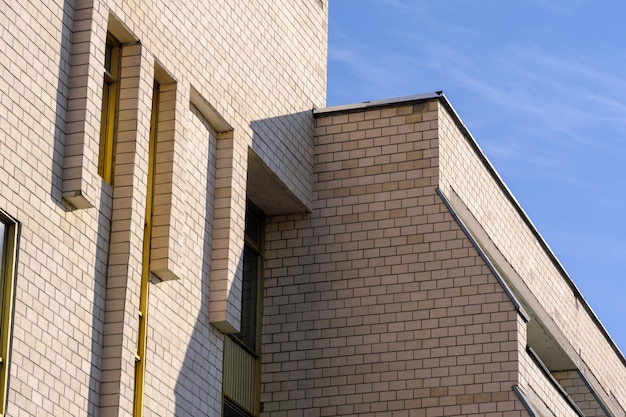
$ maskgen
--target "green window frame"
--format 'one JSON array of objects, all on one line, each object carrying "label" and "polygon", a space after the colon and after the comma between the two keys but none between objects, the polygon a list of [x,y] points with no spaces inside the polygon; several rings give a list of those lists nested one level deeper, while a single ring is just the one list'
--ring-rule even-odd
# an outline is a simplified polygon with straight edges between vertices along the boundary
[{"label": "green window frame", "polygon": [[0,416],[6,414],[6,406],[8,386],[12,329],[15,275],[18,249],[18,243],[20,224],[12,217],[0,209],[0,301],[2,304],[0,314]]}]

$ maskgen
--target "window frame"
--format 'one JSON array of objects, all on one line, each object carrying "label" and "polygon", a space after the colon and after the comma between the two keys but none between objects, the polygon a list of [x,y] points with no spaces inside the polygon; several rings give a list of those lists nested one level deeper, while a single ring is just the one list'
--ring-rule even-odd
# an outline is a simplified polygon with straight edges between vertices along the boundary
[{"label": "window frame", "polygon": [[122,44],[108,31],[106,40],[104,66],[100,136],[98,163],[98,173],[107,183],[112,184],[113,177],[114,157],[115,140],[117,125],[117,117],[119,90],[119,84],[121,69],[121,54]]},{"label": "window frame", "polygon": [[14,300],[16,273],[16,269],[18,254],[19,240],[21,225],[18,221],[0,208],[0,221],[4,227],[2,239],[0,242],[0,301],[1,305],[0,312],[0,409],[0,415],[5,415],[10,371],[10,360],[12,336],[14,311]]},{"label": "window frame", "polygon": [[133,417],[139,417],[143,415],[143,411],[147,346],[149,299],[151,277],[150,264],[152,253],[152,245],[153,222],[156,175],[158,137],[159,111],[161,84],[155,79],[153,83],[153,90],[151,110],[147,181],[143,244],[142,253],[142,263],[138,318],[137,346],[135,356],[134,396],[133,403]]},{"label": "window frame", "polygon": [[[253,390],[255,399],[253,406],[254,410],[249,410],[240,404],[223,389],[223,416],[228,407],[231,412],[235,412],[243,416],[258,416],[261,411],[260,397],[261,389],[261,350],[262,328],[263,299],[264,243],[264,236],[265,214],[253,204],[247,200],[244,236],[244,252],[246,247],[257,257],[256,287],[255,320],[255,347],[253,349],[245,342],[240,338],[241,333],[229,334],[225,336],[243,351],[247,353],[255,362],[255,375],[254,380],[249,382],[254,384]],[[249,226],[250,222],[256,225],[256,238],[250,234]],[[242,293],[245,278],[242,272]],[[225,343],[225,350],[226,350],[228,343]],[[242,252],[242,263],[244,254]],[[243,329],[243,322],[241,326]]]}]

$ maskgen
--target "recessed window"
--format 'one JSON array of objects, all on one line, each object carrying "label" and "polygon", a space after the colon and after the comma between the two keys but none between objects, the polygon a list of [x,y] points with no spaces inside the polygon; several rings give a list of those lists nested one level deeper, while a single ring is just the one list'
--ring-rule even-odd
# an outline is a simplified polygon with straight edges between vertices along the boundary
[{"label": "recessed window", "polygon": [[113,174],[115,133],[119,84],[121,49],[120,43],[110,34],[108,33],[105,51],[104,80],[103,78],[103,94],[99,151],[98,168],[98,173],[106,182],[111,183]]},{"label": "recessed window", "polygon": [[18,222],[1,210],[0,211],[0,303],[1,301],[0,321],[0,415],[5,415],[6,398],[8,385],[10,346],[12,326],[13,308],[13,295],[15,276],[15,266],[17,251],[18,227]]},{"label": "recessed window", "polygon": [[261,325],[262,307],[262,279],[263,259],[262,254],[263,232],[263,215],[249,203],[246,213],[241,302],[241,322],[240,333],[225,337],[224,356],[224,416],[257,416],[260,412]]},{"label": "recessed window", "polygon": [[144,384],[146,365],[149,297],[150,283],[150,266],[153,225],[155,170],[157,154],[159,104],[160,96],[160,85],[155,79],[153,93],[148,158],[148,172],[146,196],[146,203],[143,248],[142,269],[139,304],[138,319],[139,324],[137,348],[135,355],[135,376],[134,417],[143,416]]}]

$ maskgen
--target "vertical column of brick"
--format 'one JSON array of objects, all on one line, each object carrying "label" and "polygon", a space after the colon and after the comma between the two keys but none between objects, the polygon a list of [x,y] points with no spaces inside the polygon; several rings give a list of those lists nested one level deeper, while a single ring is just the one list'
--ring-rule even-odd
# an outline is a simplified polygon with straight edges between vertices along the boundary
[{"label": "vertical column of brick", "polygon": [[216,180],[211,263],[210,290],[209,317],[212,324],[225,333],[238,332],[240,325],[242,258],[244,231],[246,195],[247,146],[236,139],[233,131],[219,134],[217,142],[216,159]]},{"label": "vertical column of brick", "polygon": [[183,147],[180,141],[184,139],[178,121],[182,116],[178,110],[180,106],[176,83],[160,84],[160,95],[157,133],[157,143],[155,173],[153,217],[152,221],[153,229],[151,249],[151,271],[162,280],[178,279],[182,276],[181,249],[184,238],[184,202],[182,198],[182,153]]},{"label": "vertical column of brick", "polygon": [[106,35],[106,25],[93,7],[93,0],[80,0],[75,2],[74,19],[72,35],[70,80],[63,169],[63,197],[73,208],[84,208],[93,207],[96,203],[100,186],[100,179],[97,172],[101,110],[101,101],[104,61],[104,50]]},{"label": "vertical column of brick", "polygon": [[133,402],[135,357],[137,342],[138,311],[142,261],[142,245],[146,196],[149,136],[152,92],[153,69],[145,52],[140,45],[122,47],[122,65],[120,81],[119,120],[115,155],[112,222],[108,268],[101,394],[100,399],[100,415],[105,417],[131,415]]}]

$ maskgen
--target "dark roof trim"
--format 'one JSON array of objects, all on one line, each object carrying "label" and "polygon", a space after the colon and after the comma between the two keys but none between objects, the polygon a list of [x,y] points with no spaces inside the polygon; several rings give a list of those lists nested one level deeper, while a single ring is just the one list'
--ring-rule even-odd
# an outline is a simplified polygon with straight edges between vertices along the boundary
[{"label": "dark roof trim", "polygon": [[600,407],[603,411],[608,417],[614,417],[614,413],[610,411],[598,392],[595,389],[583,371],[579,368],[577,371],[581,379],[582,379]]},{"label": "dark roof trim", "polygon": [[334,106],[320,109],[314,109],[313,113],[315,116],[341,112],[347,112],[360,111],[372,108],[381,107],[388,107],[415,102],[426,101],[443,97],[443,92],[438,92],[414,95],[382,100],[368,101],[360,103],[345,105]]},{"label": "dark roof trim", "polygon": [[530,401],[527,397],[521,390],[518,385],[514,385],[513,384],[512,389],[524,406],[530,415],[532,417],[539,417],[539,415],[535,410]]},{"label": "dark roof trim", "polygon": [[516,310],[526,323],[530,322],[530,317],[516,297],[510,289],[493,264],[476,240],[452,207],[449,201],[441,189],[437,187],[436,191],[452,216],[480,256],[503,289],[514,306]]}]

